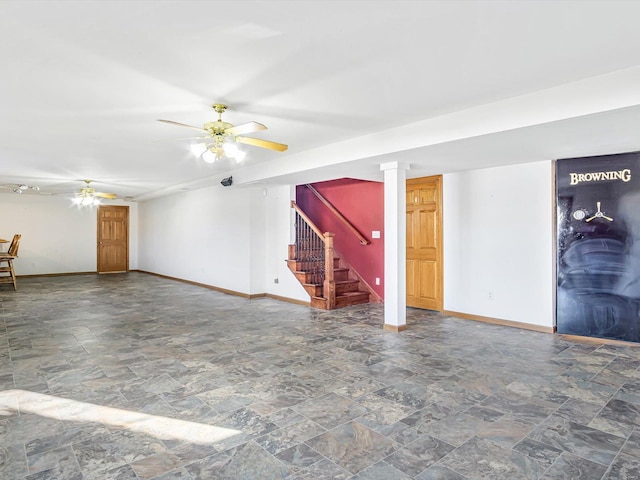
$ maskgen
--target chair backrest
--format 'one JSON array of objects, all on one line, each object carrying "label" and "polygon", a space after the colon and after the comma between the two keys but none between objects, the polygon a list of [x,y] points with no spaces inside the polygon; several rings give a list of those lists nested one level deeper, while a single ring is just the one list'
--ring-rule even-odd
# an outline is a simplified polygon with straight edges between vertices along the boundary
[{"label": "chair backrest", "polygon": [[15,234],[10,245],[7,253],[11,256],[15,256],[16,257],[18,256],[18,252],[21,236],[21,234]]}]

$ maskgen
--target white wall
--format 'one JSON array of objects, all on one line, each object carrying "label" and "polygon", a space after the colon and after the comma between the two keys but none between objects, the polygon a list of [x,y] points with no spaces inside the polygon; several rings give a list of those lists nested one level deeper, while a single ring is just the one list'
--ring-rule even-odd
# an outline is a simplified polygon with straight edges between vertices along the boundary
[{"label": "white wall", "polygon": [[254,188],[250,190],[250,244],[250,291],[253,295],[266,292],[266,265],[268,253],[266,247],[266,231],[267,227],[266,220],[266,189],[258,188]]},{"label": "white wall", "polygon": [[294,299],[309,301],[309,297],[286,267],[287,247],[289,241],[290,187],[263,187],[245,188],[215,186],[146,201],[140,204],[139,253],[139,268],[146,271],[192,281],[245,294],[257,294],[268,293]]},{"label": "white wall", "polygon": [[[11,239],[16,232],[22,234],[18,259],[13,263],[17,276],[26,275],[84,272],[95,272],[97,268],[97,209],[85,207],[80,208],[71,204],[67,197],[6,193],[1,193],[0,198],[0,238]],[[108,205],[129,205],[130,243],[129,247],[130,269],[138,268],[137,221],[137,204],[112,201]]]},{"label": "white wall", "polygon": [[486,169],[443,175],[444,249],[444,306],[445,310],[549,327],[554,326],[553,297],[554,286],[553,257],[552,162],[547,161],[521,165]]},{"label": "white wall", "polygon": [[[302,301],[309,302],[309,296],[288,268],[286,262],[288,254],[288,245],[294,242],[292,231],[293,214],[290,204],[291,200],[295,200],[295,186],[287,186],[269,187],[267,191],[266,202],[267,206],[266,210],[267,214],[266,219],[267,228],[266,237],[266,246],[268,254],[266,256],[266,293]],[[273,282],[277,279],[278,283]]]},{"label": "white wall", "polygon": [[249,190],[230,187],[214,186],[146,201],[140,204],[139,253],[139,269],[245,293],[250,293],[250,233],[251,203]]}]

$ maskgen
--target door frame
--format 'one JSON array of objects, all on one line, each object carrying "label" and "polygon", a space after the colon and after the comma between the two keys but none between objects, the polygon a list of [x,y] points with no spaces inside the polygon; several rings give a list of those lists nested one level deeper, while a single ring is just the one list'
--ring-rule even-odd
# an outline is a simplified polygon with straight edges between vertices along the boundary
[{"label": "door frame", "polygon": [[[444,256],[443,252],[444,246],[443,238],[444,240],[443,227],[444,220],[443,201],[443,177],[441,174],[431,176],[414,178],[406,180],[406,190],[409,190],[409,186],[436,181],[438,186],[436,201],[437,205],[436,224],[436,259],[437,265],[436,278],[438,282],[437,289],[439,295],[436,299],[435,311],[444,312]],[[406,251],[408,254],[408,246],[406,246]],[[414,308],[425,308],[423,307],[411,307]]]},{"label": "door frame", "polygon": [[[97,232],[96,243],[96,270],[98,274],[118,273],[129,272],[129,261],[130,225],[130,210],[128,205],[98,205],[96,223]],[[107,271],[101,271],[100,238],[100,233],[101,219],[100,210],[104,208],[114,208],[112,207],[122,208],[126,213],[125,219],[126,223],[126,236],[125,249],[126,263],[125,270],[115,272]]]}]

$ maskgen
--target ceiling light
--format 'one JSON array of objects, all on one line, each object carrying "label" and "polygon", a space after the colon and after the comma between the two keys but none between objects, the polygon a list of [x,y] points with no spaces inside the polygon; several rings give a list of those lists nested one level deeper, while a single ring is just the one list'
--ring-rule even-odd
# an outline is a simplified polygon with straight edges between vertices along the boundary
[{"label": "ceiling light", "polygon": [[24,190],[32,189],[33,190],[39,190],[39,186],[31,186],[24,184],[3,184],[5,185],[0,185],[0,188],[4,188],[11,189],[11,191],[18,194],[22,194]]},{"label": "ceiling light", "polygon": [[207,150],[207,146],[203,143],[198,143],[200,144],[192,144],[190,147],[191,152],[197,157],[199,157],[204,154]]},{"label": "ceiling light", "polygon": [[192,144],[190,147],[191,152],[196,156],[202,158],[207,163],[211,164],[225,157],[241,161],[245,158],[246,152],[240,150],[234,139],[230,138],[222,139],[224,138],[216,137],[214,143],[208,146],[204,143]]},{"label": "ceiling light", "polygon": [[238,147],[236,143],[228,140],[224,142],[223,147],[224,152],[226,156],[231,158],[235,158],[239,151]]},{"label": "ceiling light", "polygon": [[206,150],[202,155],[203,160],[207,163],[211,164],[215,162],[218,158],[218,155],[210,150]]},{"label": "ceiling light", "polygon": [[100,200],[97,198],[90,196],[78,196],[74,198],[73,197],[72,201],[75,205],[82,206],[96,206],[100,204]]}]

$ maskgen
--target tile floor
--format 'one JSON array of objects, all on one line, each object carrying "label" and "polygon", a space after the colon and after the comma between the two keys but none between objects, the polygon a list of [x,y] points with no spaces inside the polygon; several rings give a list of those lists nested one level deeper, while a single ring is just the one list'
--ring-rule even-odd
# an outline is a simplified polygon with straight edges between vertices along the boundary
[{"label": "tile floor", "polygon": [[557,336],[451,318],[424,311],[409,309],[409,329],[399,334],[382,330],[382,307],[367,304],[328,313],[269,299],[248,300],[140,273],[19,279],[19,292],[0,287],[0,479],[260,479],[444,480],[485,479],[639,479],[640,475],[640,348],[570,342]]}]

